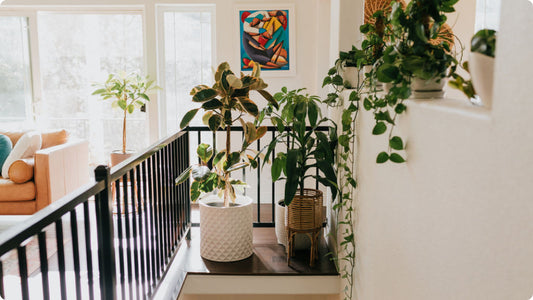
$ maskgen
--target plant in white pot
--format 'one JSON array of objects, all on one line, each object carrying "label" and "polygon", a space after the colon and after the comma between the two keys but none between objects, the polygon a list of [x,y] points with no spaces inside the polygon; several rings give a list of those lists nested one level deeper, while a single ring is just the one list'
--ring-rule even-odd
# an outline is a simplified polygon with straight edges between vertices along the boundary
[{"label": "plant in white pot", "polygon": [[474,88],[480,97],[482,102],[485,106],[490,108],[492,106],[493,90],[494,62],[496,43],[496,31],[487,29],[482,29],[474,35],[471,41],[470,68],[471,75]]},{"label": "plant in white pot", "polygon": [[[215,84],[211,87],[204,85],[197,86],[191,91],[192,101],[201,104],[201,107],[187,112],[181,122],[180,127],[185,128],[195,116],[200,109],[204,110],[203,120],[214,133],[220,128],[226,131],[225,149],[218,151],[209,145],[201,143],[198,147],[197,152],[202,162],[187,169],[176,179],[176,184],[181,184],[192,176],[193,182],[191,186],[191,200],[195,201],[200,198],[201,256],[207,259],[221,262],[242,260],[252,255],[252,231],[253,227],[252,206],[252,198],[236,194],[236,188],[244,187],[245,183],[230,177],[231,173],[249,166],[257,167],[256,153],[247,147],[267,132],[267,127],[258,127],[252,122],[246,121],[242,118],[246,116],[257,119],[259,112],[258,106],[250,99],[249,94],[254,89],[273,105],[277,107],[277,103],[269,93],[264,90],[267,86],[259,76],[260,70],[257,63],[251,75],[242,74],[239,79],[230,69],[228,63],[224,62],[218,66],[215,76]],[[231,143],[231,126],[239,120],[244,130],[244,140],[240,149],[232,152]],[[207,164],[212,158],[211,169]]]},{"label": "plant in white pot", "polygon": [[122,143],[122,149],[111,152],[111,167],[130,157],[134,151],[128,150],[126,142],[127,124],[127,118],[128,114],[132,114],[135,110],[144,106],[150,99],[148,94],[161,88],[154,84],[154,80],[150,80],[149,76],[142,76],[136,73],[126,74],[124,71],[117,74],[110,74],[105,82],[93,84],[93,86],[99,87],[91,94],[100,96],[104,100],[112,100],[111,104],[113,108],[120,108],[123,112]]}]

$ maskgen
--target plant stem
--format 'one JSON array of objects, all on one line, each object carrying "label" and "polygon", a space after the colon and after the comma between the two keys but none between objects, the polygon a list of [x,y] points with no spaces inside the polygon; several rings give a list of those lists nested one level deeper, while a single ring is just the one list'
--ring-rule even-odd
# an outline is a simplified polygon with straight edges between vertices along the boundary
[{"label": "plant stem", "polygon": [[[230,196],[229,194],[230,190],[229,175],[228,171],[224,173],[224,178],[226,185],[226,187],[224,191],[224,205],[225,207],[229,207],[229,200]],[[226,129],[226,154],[225,152],[226,158],[226,162],[228,162],[230,152],[231,140],[230,142],[231,134],[231,126],[227,124]]]}]

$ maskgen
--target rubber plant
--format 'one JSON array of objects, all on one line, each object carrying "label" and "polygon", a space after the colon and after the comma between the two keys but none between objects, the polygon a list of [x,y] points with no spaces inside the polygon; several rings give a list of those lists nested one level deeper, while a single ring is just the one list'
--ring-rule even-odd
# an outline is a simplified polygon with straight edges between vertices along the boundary
[{"label": "rubber plant", "polygon": [[116,74],[110,74],[105,82],[92,84],[98,88],[91,94],[100,96],[104,100],[113,99],[111,104],[113,108],[119,108],[123,110],[123,122],[122,153],[126,153],[127,146],[126,143],[127,115],[133,113],[135,109],[144,107],[147,101],[151,101],[148,95],[151,92],[161,89],[160,87],[154,84],[154,80],[150,80],[149,76],[142,76],[136,73],[132,73],[128,74],[122,71]]},{"label": "rubber plant", "polygon": [[[271,173],[273,181],[285,180],[284,203],[289,206],[296,194],[303,195],[306,178],[314,178],[326,186],[330,187],[334,199],[337,194],[337,176],[334,168],[335,162],[335,149],[337,142],[336,128],[330,123],[330,119],[323,117],[320,108],[322,102],[318,96],[305,94],[303,89],[289,91],[284,86],[281,91],[273,95],[281,109],[277,109],[272,102],[261,112],[261,117],[268,117],[277,129],[277,133],[275,137],[267,147],[266,157],[268,158],[278,143],[287,146],[287,152],[278,152],[272,163]],[[329,126],[329,132],[325,133],[319,130],[321,126]],[[318,168],[319,172],[308,172],[314,168]]]},{"label": "rubber plant", "polygon": [[389,132],[388,139],[388,149],[379,153],[376,159],[376,163],[384,163],[390,161],[397,163],[405,163],[405,158],[398,152],[406,149],[402,137],[392,135],[397,117],[407,109],[403,102],[411,96],[411,81],[414,76],[426,80],[433,78],[442,78],[451,76],[449,69],[457,61],[451,53],[449,36],[441,31],[447,19],[445,13],[454,12],[453,5],[459,0],[412,0],[404,10],[401,4],[397,2],[392,4],[392,10],[388,18],[391,25],[391,29],[385,38],[387,45],[384,50],[382,58],[376,63],[375,69],[372,73],[373,78],[391,85],[389,91],[383,94],[377,93],[375,89],[364,98],[363,105],[366,110],[373,110],[376,123],[371,132],[375,135],[379,135]]},{"label": "rubber plant", "polygon": [[[240,79],[232,72],[228,63],[224,62],[219,65],[215,74],[215,82],[213,86],[199,85],[192,89],[191,93],[193,102],[200,104],[199,108],[193,109],[186,113],[179,126],[183,129],[188,125],[200,110],[204,110],[203,120],[212,132],[222,129],[226,131],[226,142],[225,149],[217,151],[210,145],[202,143],[197,147],[197,154],[201,160],[200,164],[192,165],[181,174],[176,180],[176,184],[184,183],[191,175],[193,180],[191,187],[191,200],[196,201],[202,193],[208,193],[218,189],[218,196],[224,199],[224,206],[229,207],[231,202],[236,201],[235,187],[246,185],[241,181],[230,178],[232,172],[251,166],[257,168],[256,153],[248,148],[250,144],[262,137],[267,131],[266,126],[257,127],[255,123],[243,120],[246,115],[256,119],[259,115],[259,109],[255,102],[250,99],[250,91],[255,90],[274,107],[278,107],[276,100],[264,89],[268,86],[260,77],[260,68],[256,63],[250,76],[241,73]],[[239,151],[231,151],[231,128],[238,120],[244,129],[244,140]],[[211,169],[208,165],[212,165]]]}]

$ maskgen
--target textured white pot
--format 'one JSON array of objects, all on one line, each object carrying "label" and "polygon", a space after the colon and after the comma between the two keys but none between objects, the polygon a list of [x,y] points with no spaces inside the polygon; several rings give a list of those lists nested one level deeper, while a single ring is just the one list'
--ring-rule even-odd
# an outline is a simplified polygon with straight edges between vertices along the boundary
[{"label": "textured white pot", "polygon": [[484,106],[491,108],[492,104],[493,94],[494,61],[494,58],[487,56],[483,54],[473,52],[470,54],[469,69],[472,79],[472,83]]},{"label": "textured white pot", "polygon": [[413,98],[418,99],[441,98],[443,98],[445,93],[443,89],[446,82],[446,78],[442,78],[439,80],[436,78],[428,80],[425,80],[414,77],[411,86]]},{"label": "textured white pot", "polygon": [[[288,240],[287,231],[287,219],[288,215],[286,206],[283,206],[279,203],[284,201],[283,200],[276,202],[276,208],[275,212],[276,216],[275,223],[275,228],[278,244],[284,245],[287,251]],[[296,234],[295,239],[295,250],[301,250],[310,248],[311,244],[309,237],[305,234]]]},{"label": "textured white pot", "polygon": [[223,200],[215,195],[209,195],[199,201],[200,215],[201,244],[200,253],[203,258],[214,261],[223,262],[228,262],[241,260],[247,258],[253,254],[253,222],[252,199],[244,196],[237,196],[234,206],[228,207],[223,207]]}]

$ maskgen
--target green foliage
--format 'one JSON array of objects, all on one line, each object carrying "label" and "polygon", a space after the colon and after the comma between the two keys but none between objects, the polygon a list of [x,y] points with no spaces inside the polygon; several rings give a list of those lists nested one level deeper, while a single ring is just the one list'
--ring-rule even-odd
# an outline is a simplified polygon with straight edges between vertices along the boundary
[{"label": "green foliage", "polygon": [[471,43],[471,51],[479,53],[486,55],[490,57],[495,57],[496,43],[497,32],[494,30],[486,29],[482,29],[477,31],[472,38]]},{"label": "green foliage", "polygon": [[154,84],[154,80],[150,80],[149,76],[144,76],[134,73],[127,74],[124,72],[120,72],[117,74],[110,74],[105,82],[92,84],[97,88],[91,95],[97,95],[103,100],[111,100],[111,106],[114,108],[119,108],[124,111],[123,118],[123,142],[122,149],[124,154],[126,151],[126,126],[127,114],[133,113],[135,109],[143,107],[147,101],[150,101],[148,94],[162,88]]},{"label": "green foliage", "polygon": [[[215,84],[211,87],[204,85],[198,85],[191,90],[192,101],[201,105],[201,106],[186,113],[180,124],[181,129],[186,128],[200,109],[204,110],[203,122],[214,132],[220,129],[226,129],[226,149],[218,151],[208,144],[200,144],[197,149],[197,153],[202,162],[184,171],[176,180],[176,185],[185,182],[190,174],[194,182],[191,186],[191,197],[194,202],[203,193],[208,193],[218,189],[219,197],[223,197],[225,206],[229,206],[230,200],[234,201],[236,197],[235,188],[245,186],[243,182],[230,178],[231,173],[249,166],[257,167],[256,157],[248,153],[256,154],[248,147],[255,141],[262,137],[266,132],[266,127],[258,127],[253,122],[245,121],[243,116],[250,116],[257,122],[260,117],[258,105],[250,99],[250,91],[256,91],[268,101],[270,107],[278,108],[278,102],[265,90],[267,86],[260,77],[260,69],[256,63],[251,75],[241,74],[240,78],[234,75],[228,63],[224,62],[219,65],[215,74]],[[244,140],[239,151],[231,152],[231,127],[237,120],[241,123],[244,133]],[[212,168],[206,167],[212,158]]]},{"label": "green foliage", "polygon": [[[330,120],[322,116],[320,108],[322,102],[318,96],[303,94],[304,89],[293,90],[289,91],[284,87],[281,92],[276,93],[274,97],[280,105],[279,110],[270,103],[261,113],[268,117],[277,128],[277,134],[273,140],[267,147],[266,158],[270,157],[277,144],[286,144],[288,153],[278,153],[272,164],[272,181],[285,180],[285,195],[284,200],[286,205],[290,204],[296,193],[303,194],[305,179],[310,177],[315,178],[330,188],[334,199],[337,193],[337,176],[333,166],[335,162],[334,150],[337,143],[336,134],[328,134],[318,131],[319,126],[327,125]],[[320,170],[319,174],[308,174],[310,169],[316,167]],[[334,127],[330,127],[333,133]],[[281,177],[282,172],[285,177]]]}]

